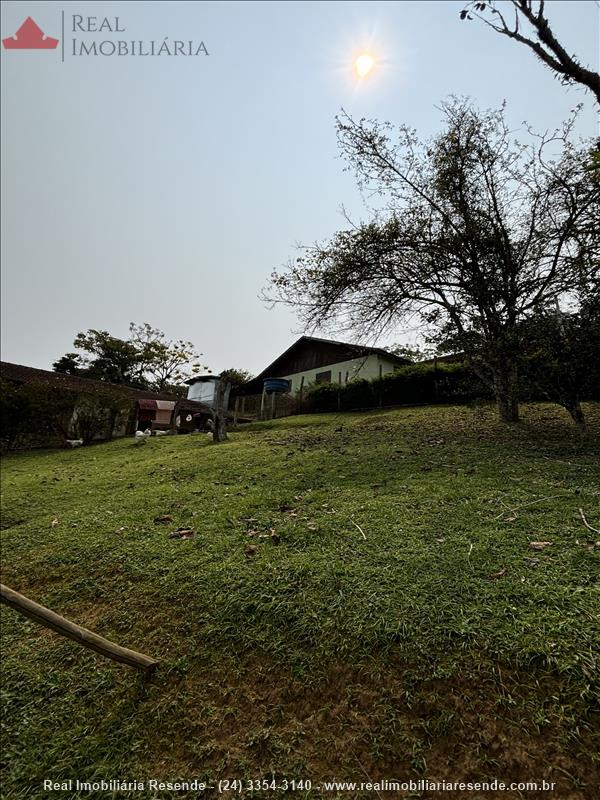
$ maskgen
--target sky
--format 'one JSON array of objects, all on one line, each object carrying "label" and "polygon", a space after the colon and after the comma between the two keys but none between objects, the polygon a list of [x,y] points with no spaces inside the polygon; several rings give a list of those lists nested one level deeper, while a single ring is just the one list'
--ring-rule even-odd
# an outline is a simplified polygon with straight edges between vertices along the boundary
[{"label": "sky", "polygon": [[[57,50],[2,50],[2,359],[46,369],[71,347],[76,333],[95,327],[126,338],[130,321],[147,322],[174,338],[191,340],[212,372],[236,366],[257,374],[304,331],[292,308],[269,308],[258,298],[271,273],[297,254],[297,244],[324,240],[346,225],[340,207],[344,206],[355,220],[369,217],[351,173],[345,171],[336,143],[335,116],[343,107],[350,114],[409,124],[425,137],[441,130],[439,103],[452,94],[472,97],[481,108],[496,107],[506,99],[508,120],[517,129],[525,119],[540,131],[557,127],[579,101],[585,103],[577,128],[583,137],[598,134],[597,120],[590,94],[564,87],[526,49],[476,23],[458,20],[464,2],[370,2],[3,2],[2,38],[12,36],[29,15],[48,36],[60,39]],[[599,69],[599,4],[585,0],[547,2],[547,14],[560,40],[587,65]],[[119,39],[147,51],[179,40],[198,55],[110,55]],[[353,59],[364,49],[374,54],[376,69],[359,82],[352,70]],[[414,343],[416,332],[400,327],[381,343]],[[73,55],[96,42],[108,55]]]}]

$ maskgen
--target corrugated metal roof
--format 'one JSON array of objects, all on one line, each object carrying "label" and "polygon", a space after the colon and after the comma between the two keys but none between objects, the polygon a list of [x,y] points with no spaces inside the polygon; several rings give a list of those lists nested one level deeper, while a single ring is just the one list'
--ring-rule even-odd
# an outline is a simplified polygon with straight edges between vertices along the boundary
[{"label": "corrugated metal roof", "polygon": [[177,397],[167,393],[158,393],[143,389],[138,389],[121,384],[116,384],[84,377],[24,366],[2,361],[0,365],[0,378],[17,383],[28,383],[32,382],[43,383],[67,389],[76,389],[83,390],[87,388],[109,389],[117,393],[134,399],[143,398],[158,400],[164,400],[177,401]]}]

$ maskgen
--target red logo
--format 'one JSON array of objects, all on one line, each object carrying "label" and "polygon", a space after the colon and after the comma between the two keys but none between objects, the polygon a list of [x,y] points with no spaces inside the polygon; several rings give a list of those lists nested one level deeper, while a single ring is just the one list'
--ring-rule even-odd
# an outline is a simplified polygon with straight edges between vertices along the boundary
[{"label": "red logo", "polygon": [[54,49],[57,47],[59,40],[45,35],[31,17],[28,17],[13,36],[3,39],[3,44],[6,49]]}]

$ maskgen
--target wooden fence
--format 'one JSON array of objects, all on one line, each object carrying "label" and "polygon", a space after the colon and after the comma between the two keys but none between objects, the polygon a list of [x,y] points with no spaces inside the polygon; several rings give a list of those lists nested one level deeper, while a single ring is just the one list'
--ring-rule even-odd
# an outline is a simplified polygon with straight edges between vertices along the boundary
[{"label": "wooden fence", "polygon": [[284,417],[296,414],[302,413],[303,403],[289,394],[273,393],[263,393],[255,395],[237,396],[234,401],[233,410],[234,425],[239,421],[266,420]]}]

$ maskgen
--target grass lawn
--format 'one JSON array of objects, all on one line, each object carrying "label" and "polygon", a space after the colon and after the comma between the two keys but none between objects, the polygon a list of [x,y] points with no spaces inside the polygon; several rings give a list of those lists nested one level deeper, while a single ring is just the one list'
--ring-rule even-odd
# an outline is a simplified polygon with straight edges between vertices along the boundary
[{"label": "grass lawn", "polygon": [[[324,780],[548,780],[558,783],[556,792],[504,792],[501,797],[597,798],[600,784],[599,687],[600,617],[600,537],[584,525],[600,528],[600,408],[587,406],[590,432],[583,441],[558,406],[525,406],[519,426],[500,426],[492,408],[412,408],[360,414],[304,416],[244,427],[218,447],[205,436],[156,437],[140,448],[131,439],[74,451],[36,452],[6,457],[3,465],[2,582],[111,640],[162,659],[162,666],[149,684],[126,666],[114,664],[3,607],[3,798],[77,797],[76,792],[47,795],[42,780],[260,778],[310,779],[314,785],[294,797],[378,797],[376,792],[327,793],[317,788]],[[178,526],[191,526],[196,534],[190,541],[168,538]],[[385,796],[434,797],[426,790]],[[170,791],[134,797],[181,797]],[[492,795],[455,792],[454,797],[487,797]],[[253,797],[280,796],[266,788]],[[534,550],[530,542],[552,543]]]}]

